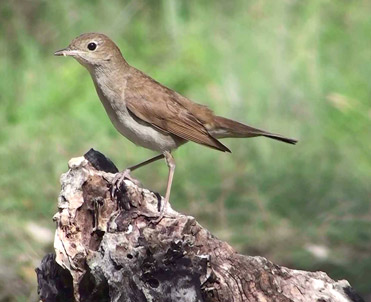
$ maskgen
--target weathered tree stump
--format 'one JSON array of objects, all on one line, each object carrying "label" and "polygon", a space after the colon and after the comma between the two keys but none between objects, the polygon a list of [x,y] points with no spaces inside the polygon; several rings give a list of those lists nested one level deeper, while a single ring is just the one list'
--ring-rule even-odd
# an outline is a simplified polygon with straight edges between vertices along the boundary
[{"label": "weathered tree stump", "polygon": [[175,211],[168,205],[165,210],[165,216],[159,223],[155,223],[162,199],[158,194],[139,187],[126,179],[119,192],[117,200],[111,197],[112,182],[117,169],[108,159],[98,152],[91,150],[84,156],[70,160],[68,172],[62,175],[61,180],[62,187],[58,204],[58,213],[54,216],[57,226],[54,245],[56,254],[45,256],[40,266],[36,269],[38,277],[38,291],[42,302],[63,301],[99,302],[106,301],[126,301],[130,302],[169,301],[188,302],[205,301],[209,302],[276,301],[307,301],[330,302],[363,301],[352,289],[346,280],[334,281],[322,272],[308,272],[290,269],[276,265],[262,257],[252,257],[239,254],[225,242],[217,239],[192,217],[183,215]]}]

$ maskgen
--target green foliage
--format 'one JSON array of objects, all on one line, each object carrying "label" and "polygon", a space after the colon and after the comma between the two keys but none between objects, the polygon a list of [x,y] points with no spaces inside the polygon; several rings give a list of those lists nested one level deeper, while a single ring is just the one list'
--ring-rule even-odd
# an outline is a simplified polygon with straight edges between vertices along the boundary
[{"label": "green foliage", "polygon": [[[50,245],[35,244],[27,234],[27,222],[34,221],[52,230],[54,226],[50,218],[56,210],[59,175],[65,171],[67,159],[83,154],[92,146],[109,156],[121,169],[152,156],[151,152],[134,146],[115,131],[97,98],[90,76],[78,63],[69,58],[57,58],[52,55],[55,50],[65,47],[78,34],[91,31],[105,32],[117,42],[129,62],[168,86],[198,102],[209,105],[216,113],[269,130],[297,138],[301,141],[295,147],[262,138],[224,141],[232,150],[232,155],[219,153],[191,143],[175,152],[177,167],[171,202],[175,208],[195,216],[221,238],[227,240],[243,253],[263,255],[283,265],[311,270],[325,270],[331,277],[348,279],[358,291],[368,295],[371,266],[371,213],[369,200],[371,195],[370,126],[371,22],[369,1],[328,1],[324,0],[300,1],[175,1],[103,1],[46,1],[0,1],[0,202],[0,270],[9,265],[11,274],[0,274],[0,301],[36,301],[34,274],[30,278],[29,268],[35,266]],[[144,185],[160,192],[165,190],[167,168],[162,162],[136,172]],[[328,251],[328,256],[320,257],[307,246],[321,247]],[[8,280],[16,280],[7,289]]]}]

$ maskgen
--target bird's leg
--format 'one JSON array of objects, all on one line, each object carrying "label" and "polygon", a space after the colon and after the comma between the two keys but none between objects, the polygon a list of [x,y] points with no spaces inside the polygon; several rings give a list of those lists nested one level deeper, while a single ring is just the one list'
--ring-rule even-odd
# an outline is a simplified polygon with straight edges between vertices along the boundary
[{"label": "bird's leg", "polygon": [[163,205],[161,206],[160,213],[159,217],[156,219],[155,223],[157,223],[161,221],[164,216],[164,212],[169,201],[172,183],[175,170],[175,162],[174,158],[169,151],[165,151],[163,154],[165,158],[166,163],[169,169],[168,179],[167,184],[166,192]]},{"label": "bird's leg", "polygon": [[146,165],[156,161],[160,159],[164,158],[164,154],[159,154],[161,155],[158,155],[145,161],[138,164],[130,167],[125,170],[129,170],[130,172],[135,170]]},{"label": "bird's leg", "polygon": [[128,168],[121,172],[117,173],[113,181],[113,185],[111,194],[114,199],[116,190],[119,190],[125,178],[129,179],[131,181],[136,184],[138,184],[137,180],[131,177],[130,172],[160,159],[164,158],[164,157],[163,153],[154,157],[135,165]]}]

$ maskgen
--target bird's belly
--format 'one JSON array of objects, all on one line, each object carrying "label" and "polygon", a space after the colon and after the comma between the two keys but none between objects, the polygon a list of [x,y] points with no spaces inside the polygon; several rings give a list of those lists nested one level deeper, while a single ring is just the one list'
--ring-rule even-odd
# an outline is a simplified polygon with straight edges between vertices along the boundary
[{"label": "bird's belly", "polygon": [[147,123],[139,120],[131,115],[128,111],[125,105],[121,105],[122,108],[118,109],[114,109],[109,104],[107,109],[105,105],[107,113],[116,129],[123,135],[127,138],[134,143],[138,145],[158,152],[169,151],[175,149],[180,145],[184,143],[182,139],[162,132],[154,128]]},{"label": "bird's belly", "polygon": [[124,92],[120,95],[114,93],[112,89],[108,89],[104,81],[101,83],[99,78],[95,80],[93,76],[93,80],[99,97],[112,123],[119,132],[135,144],[159,152],[175,150],[174,149],[186,142],[183,139],[163,132],[153,127],[129,113],[124,100],[125,99]]},{"label": "bird's belly", "polygon": [[172,136],[163,133],[150,126],[143,123],[140,123],[135,120],[128,114],[123,114],[120,112],[119,116],[115,118],[111,119],[117,130],[131,141],[138,145],[152,150],[161,152],[166,151],[170,151],[177,148],[179,144],[178,139]]}]

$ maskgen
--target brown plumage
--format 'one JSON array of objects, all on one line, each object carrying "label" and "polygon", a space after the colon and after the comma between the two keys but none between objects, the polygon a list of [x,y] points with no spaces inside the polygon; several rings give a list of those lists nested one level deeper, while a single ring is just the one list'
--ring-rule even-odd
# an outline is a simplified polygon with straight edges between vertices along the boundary
[{"label": "brown plumage", "polygon": [[217,116],[207,107],[193,102],[187,98],[164,86],[142,72],[128,64],[113,41],[103,34],[94,33],[82,34],[73,40],[67,48],[57,51],[54,55],[72,56],[89,71],[100,99],[109,117],[118,131],[136,144],[161,153],[162,154],[133,167],[123,173],[119,183],[127,176],[129,171],[164,157],[169,167],[169,173],[168,184],[164,203],[168,202],[175,165],[175,161],[170,152],[188,141],[192,141],[223,152],[231,151],[217,139],[229,137],[247,137],[263,136],[295,145],[296,140],[255,128],[223,117]]},{"label": "brown plumage", "polygon": [[[138,70],[132,70],[130,78],[128,76],[125,92],[125,100],[128,110],[138,118],[165,133],[175,135],[187,141],[191,141],[222,151],[230,152],[230,150],[210,134],[206,127],[207,121],[212,121],[214,116],[211,110],[206,107],[192,102],[188,99],[168,88],[162,85]],[[152,89],[155,82],[157,89]]]}]

